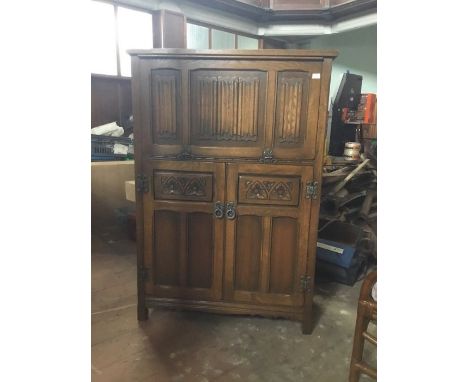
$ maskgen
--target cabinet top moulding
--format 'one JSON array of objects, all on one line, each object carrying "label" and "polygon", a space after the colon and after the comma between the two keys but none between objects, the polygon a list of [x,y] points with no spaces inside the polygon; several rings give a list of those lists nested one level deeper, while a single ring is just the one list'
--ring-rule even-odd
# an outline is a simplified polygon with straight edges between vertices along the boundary
[{"label": "cabinet top moulding", "polygon": [[338,55],[338,51],[334,50],[316,50],[294,49],[272,49],[250,50],[229,49],[221,50],[200,50],[188,49],[173,48],[169,49],[158,49],[130,50],[126,51],[132,56],[145,57],[156,57],[161,56],[165,58],[191,58],[198,57],[217,58],[217,57],[225,59],[230,56],[237,58],[265,59],[286,60],[314,60],[326,58],[334,58]]}]

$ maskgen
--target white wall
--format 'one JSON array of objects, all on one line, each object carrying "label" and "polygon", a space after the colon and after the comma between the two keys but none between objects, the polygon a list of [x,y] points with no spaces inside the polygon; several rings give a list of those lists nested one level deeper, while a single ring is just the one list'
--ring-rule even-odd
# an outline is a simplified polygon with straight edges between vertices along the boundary
[{"label": "white wall", "polygon": [[349,70],[352,74],[363,75],[362,92],[377,93],[377,25],[371,26],[341,33],[318,36],[305,41],[302,41],[295,47],[303,49],[335,49],[339,51],[339,56],[333,61],[330,91],[330,97],[334,98],[338,89],[343,73]]}]

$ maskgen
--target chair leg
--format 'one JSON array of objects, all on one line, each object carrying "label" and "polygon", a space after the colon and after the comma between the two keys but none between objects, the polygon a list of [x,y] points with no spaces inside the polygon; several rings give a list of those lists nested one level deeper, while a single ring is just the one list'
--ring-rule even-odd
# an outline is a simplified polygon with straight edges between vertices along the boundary
[{"label": "chair leg", "polygon": [[364,345],[364,341],[363,332],[367,330],[370,320],[371,319],[365,316],[365,309],[359,303],[358,308],[354,337],[353,347],[350,367],[349,382],[358,382],[360,375],[360,369],[356,367],[356,363],[358,363],[362,360]]},{"label": "chair leg", "polygon": [[350,367],[349,382],[359,382],[360,374],[360,370],[353,364],[352,363]]}]

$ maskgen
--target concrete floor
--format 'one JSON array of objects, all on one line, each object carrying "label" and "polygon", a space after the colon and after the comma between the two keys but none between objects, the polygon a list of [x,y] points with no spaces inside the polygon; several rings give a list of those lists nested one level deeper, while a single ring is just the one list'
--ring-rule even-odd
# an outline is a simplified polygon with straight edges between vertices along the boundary
[{"label": "concrete floor", "polygon": [[[278,382],[291,381],[334,382],[347,381],[354,329],[360,282],[351,287],[335,283],[318,283],[315,292],[315,327],[312,335],[302,335],[300,323],[277,319],[232,316],[162,310],[150,311],[149,321],[139,324],[136,318],[136,267],[135,244],[115,229],[92,235],[92,378],[93,382],[170,381],[206,382],[211,381],[259,381]],[[371,366],[376,366],[376,352],[372,345],[366,344],[364,358]],[[368,380],[366,376],[361,376],[362,381]]]}]

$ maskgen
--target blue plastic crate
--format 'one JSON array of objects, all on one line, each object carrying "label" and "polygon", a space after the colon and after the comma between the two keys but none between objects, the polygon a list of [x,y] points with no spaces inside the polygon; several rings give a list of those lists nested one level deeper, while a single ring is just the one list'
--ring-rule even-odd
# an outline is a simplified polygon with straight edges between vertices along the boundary
[{"label": "blue plastic crate", "polygon": [[356,246],[362,235],[362,230],[361,228],[351,224],[336,221],[330,224],[322,230],[319,231],[317,242],[317,259],[346,268],[350,267],[353,259],[356,255]]}]

